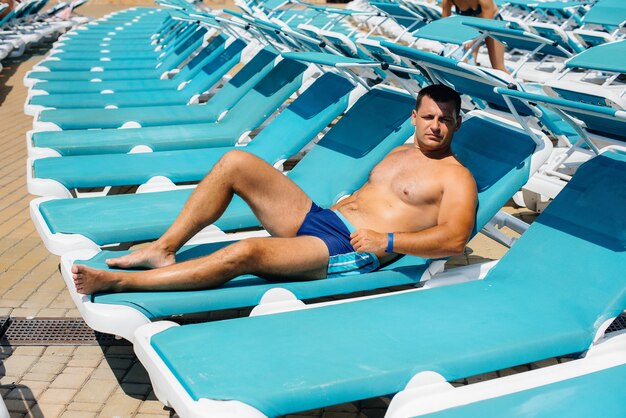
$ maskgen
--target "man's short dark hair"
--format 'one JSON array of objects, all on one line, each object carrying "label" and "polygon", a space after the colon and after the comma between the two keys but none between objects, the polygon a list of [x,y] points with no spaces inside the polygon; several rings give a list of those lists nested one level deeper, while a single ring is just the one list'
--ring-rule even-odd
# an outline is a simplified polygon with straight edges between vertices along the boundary
[{"label": "man's short dark hair", "polygon": [[435,84],[422,88],[419,92],[416,101],[416,110],[419,109],[423,97],[427,96],[436,102],[441,103],[454,102],[455,106],[456,114],[458,116],[460,115],[461,101],[460,95],[453,89],[442,84]]}]

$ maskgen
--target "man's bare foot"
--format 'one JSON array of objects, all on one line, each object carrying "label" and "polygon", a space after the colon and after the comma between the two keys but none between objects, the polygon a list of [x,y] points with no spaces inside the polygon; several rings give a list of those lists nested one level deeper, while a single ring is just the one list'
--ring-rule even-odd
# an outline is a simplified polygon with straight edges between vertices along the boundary
[{"label": "man's bare foot", "polygon": [[153,243],[148,246],[118,258],[107,259],[106,262],[109,267],[113,267],[127,269],[140,267],[145,268],[157,268],[169,266],[175,263],[175,253],[166,251],[158,247],[156,243]]},{"label": "man's bare foot", "polygon": [[100,291],[113,290],[122,290],[119,286],[119,273],[110,272],[108,271],[95,269],[82,265],[72,265],[72,277],[77,291],[82,294],[89,295]]}]

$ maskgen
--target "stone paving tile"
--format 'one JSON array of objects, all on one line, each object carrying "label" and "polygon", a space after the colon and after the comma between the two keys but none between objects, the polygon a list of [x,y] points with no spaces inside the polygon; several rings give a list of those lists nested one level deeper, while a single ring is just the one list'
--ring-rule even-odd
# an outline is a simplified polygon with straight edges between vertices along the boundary
[{"label": "stone paving tile", "polygon": [[111,396],[98,416],[112,418],[122,416],[132,416],[138,409],[141,403],[139,399],[132,398],[123,393],[116,393]]},{"label": "stone paving tile", "polygon": [[105,403],[112,392],[114,391],[118,384],[115,382],[104,380],[91,379],[87,381],[76,395],[74,400],[80,402],[86,402]]},{"label": "stone paving tile", "polygon": [[85,402],[72,402],[67,406],[67,410],[72,411],[79,411],[96,413],[101,410],[104,406],[104,404]]},{"label": "stone paving tile", "polygon": [[38,402],[45,403],[54,403],[65,404],[69,403],[72,398],[76,395],[77,391],[74,389],[49,388],[38,398]]},{"label": "stone paving tile", "polygon": [[54,404],[36,403],[29,412],[33,417],[42,418],[58,418],[62,413],[65,409],[65,405],[61,404]]}]

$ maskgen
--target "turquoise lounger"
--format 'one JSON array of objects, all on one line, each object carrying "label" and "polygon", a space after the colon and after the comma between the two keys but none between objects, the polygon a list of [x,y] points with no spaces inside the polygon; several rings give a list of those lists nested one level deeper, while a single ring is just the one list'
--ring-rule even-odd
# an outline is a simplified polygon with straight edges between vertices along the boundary
[{"label": "turquoise lounger", "polygon": [[[236,149],[245,150],[264,157],[273,163],[277,161],[275,155],[292,155],[305,146],[320,131],[347,108],[349,98],[352,103],[363,90],[359,89],[352,94],[354,84],[334,73],[326,73],[319,78],[262,130],[248,146],[225,147],[146,153],[80,156],[57,158],[45,158],[27,162],[33,166],[27,177],[28,190],[32,194],[44,196],[72,197],[70,190],[86,187],[103,187],[125,185],[140,185],[149,182],[159,176],[159,181],[166,179],[176,184],[200,181],[223,155],[230,150]],[[275,103],[269,101],[256,89],[239,101],[219,123],[202,125],[201,132],[208,138],[221,138],[235,143],[261,125],[276,109]],[[287,146],[292,148],[288,151],[280,151]]]},{"label": "turquoise lounger", "polygon": [[[231,107],[260,80],[274,68],[279,54],[271,47],[262,48],[222,86],[210,98],[207,103],[197,106],[198,96],[189,101],[195,105],[146,106],[117,109],[62,109],[41,111],[33,123],[34,132],[26,134],[34,141],[40,138],[53,144],[63,144],[66,138],[81,137],[84,133],[42,133],[48,131],[66,131],[92,129],[114,129],[125,127],[158,126],[210,122],[217,120],[220,115]],[[224,74],[241,55],[243,42],[236,41],[205,65],[201,76],[192,83],[201,85],[217,84]],[[86,133],[88,142],[90,133]],[[54,145],[48,148],[54,149]]]},{"label": "turquoise lounger", "polygon": [[[74,110],[83,109],[110,109],[134,107],[150,107],[197,103],[200,95],[207,91],[240,61],[242,52],[246,46],[245,42],[219,36],[208,45],[200,56],[193,64],[198,66],[198,60],[203,64],[196,72],[192,65],[193,79],[183,80],[167,79],[169,80],[153,79],[142,85],[138,80],[110,82],[88,82],[93,88],[102,85],[101,90],[90,93],[79,93],[75,92],[43,94],[31,90],[32,95],[27,100],[24,108],[26,113],[35,117],[34,126],[40,118],[41,112],[47,109],[65,109],[59,115],[73,115]],[[134,85],[135,90],[118,92],[108,88],[106,84]],[[50,116],[42,121],[55,121]],[[161,88],[167,85],[169,89],[158,89],[160,83]],[[74,116],[81,119],[90,115]],[[145,87],[144,91],[138,90],[140,86]]]},{"label": "turquoise lounger", "polygon": [[[107,58],[80,60],[66,60],[47,58],[35,65],[32,71],[45,71],[46,69],[50,71],[92,71],[97,67],[100,71],[144,69],[146,70],[153,69],[158,66],[168,66],[172,63],[180,63],[202,44],[204,36],[207,32],[206,29],[196,24],[190,23],[180,34],[172,48],[166,50],[164,55],[160,56],[153,60],[136,60],[132,59],[122,60],[112,60]],[[127,41],[132,42],[135,40],[131,38]]]},{"label": "turquoise lounger", "polygon": [[[142,326],[135,332],[134,345],[137,356],[148,372],[159,399],[174,409],[181,417],[226,416],[248,417],[277,416],[399,392],[410,382],[412,387],[442,380],[449,381],[562,355],[585,352],[601,337],[608,324],[626,308],[626,276],[622,273],[626,260],[626,224],[622,213],[626,202],[626,154],[610,152],[589,161],[484,279],[422,291],[416,290],[355,300],[308,306],[284,302],[253,317],[182,326],[169,322],[159,322]],[[460,320],[458,312],[472,312]]]},{"label": "turquoise lounger", "polygon": [[[116,92],[109,90],[103,90],[103,92],[79,94],[75,93],[63,94],[38,95],[31,97],[25,106],[25,113],[36,116],[32,126],[36,129],[46,126],[54,128],[53,124],[66,130],[70,129],[101,128],[97,122],[89,124],[89,120],[100,120],[97,110],[127,108],[134,108],[130,111],[136,114],[142,112],[138,108],[142,108],[145,112],[150,113],[150,108],[196,104],[200,101],[200,97],[208,91],[241,61],[242,56],[247,45],[244,41],[231,39],[226,46],[224,40],[218,41],[210,55],[200,70],[192,79],[179,83],[177,87],[167,89],[155,90]],[[81,121],[73,124],[67,120]],[[59,111],[55,112],[46,109],[55,109]],[[89,110],[96,110],[92,115]],[[249,51],[255,47],[250,45]],[[40,114],[46,112],[45,117]]]},{"label": "turquoise lounger", "polygon": [[[185,313],[192,313],[256,305],[268,290],[277,287],[287,289],[298,297],[306,299],[334,294],[353,292],[397,285],[413,285],[427,280],[441,269],[445,260],[430,260],[407,256],[383,268],[380,274],[344,277],[308,282],[271,283],[254,276],[243,276],[218,289],[194,292],[155,292],[100,294],[86,296],[77,294],[72,284],[71,267],[74,262],[85,263],[96,268],[107,268],[103,260],[118,254],[89,250],[68,254],[62,258],[62,272],[72,297],[88,324],[95,329],[131,338],[133,329],[139,325],[163,316]],[[478,113],[467,120],[455,139],[455,152],[474,174],[480,191],[474,234],[478,232],[525,182],[537,158],[545,158],[547,143],[538,145],[521,130],[513,125]],[[317,202],[334,202],[339,198],[337,186],[349,193],[359,187],[366,179],[369,169],[399,142],[385,143],[379,145],[367,155],[361,156],[362,151],[357,152],[358,140],[349,136],[340,144],[333,141],[336,136],[328,134],[289,174]],[[182,248],[177,257],[180,261],[211,253],[227,243],[218,242]],[[238,198],[235,205],[231,204],[224,218],[215,224],[221,227],[231,220],[234,213],[251,212]],[[319,170],[320,165],[328,166],[330,160],[337,170]],[[252,217],[250,223],[240,225],[250,227],[259,223]],[[215,235],[221,241],[231,237]],[[113,322],[113,314],[119,318]]]},{"label": "turquoise lounger", "polygon": [[[159,120],[149,115],[139,121],[153,120],[152,126],[133,129],[114,129],[83,131],[41,132],[32,134],[32,152],[37,148],[52,149],[60,155],[78,155],[126,153],[139,147],[148,148],[154,151],[206,148],[221,146],[234,146],[237,141],[227,137],[209,136],[210,130],[223,113],[227,112],[241,100],[242,106],[249,97],[265,107],[270,114],[274,111],[302,86],[307,65],[292,60],[284,59],[273,68],[273,60],[265,64],[272,69],[266,73],[251,73],[247,71],[238,73],[241,77],[234,77],[229,84],[218,91],[208,103],[201,105],[161,108],[155,109],[170,113],[170,117],[163,117],[163,126],[158,126]],[[244,83],[237,83],[243,79]]]},{"label": "turquoise lounger", "polygon": [[[371,168],[394,147],[404,143],[412,134],[409,116],[415,102],[410,96],[389,88],[375,88],[362,96],[314,148],[315,152],[309,152],[288,175],[322,205],[329,206],[342,196],[351,193],[364,182]],[[35,199],[31,205],[33,219],[47,247],[54,253],[61,254],[71,249],[86,248],[96,249],[109,244],[158,238],[177,215],[192,190],[174,190],[174,191],[80,199]],[[242,200],[234,199],[230,207],[216,226],[225,231],[258,226],[258,221]],[[305,145],[292,149],[288,138],[276,138],[273,148],[268,147],[262,157],[272,164],[293,154],[283,154],[288,151],[296,152]],[[96,223],[87,218],[93,215]],[[330,166],[334,169],[328,170],[324,168]]]},{"label": "turquoise lounger", "polygon": [[[495,89],[500,94],[525,103],[529,105],[541,106],[543,112],[547,109],[560,116],[564,122],[568,124],[575,135],[571,136],[567,146],[555,148],[551,161],[536,174],[523,189],[521,196],[516,196],[516,202],[531,207],[548,198],[554,198],[560,191],[582,163],[594,157],[604,149],[619,146],[623,147],[626,143],[626,111],[606,106],[599,106],[586,103],[507,89]],[[540,197],[533,195],[532,191],[541,193]]]},{"label": "turquoise lounger", "polygon": [[386,414],[386,418],[399,418],[420,416],[433,418],[478,417],[526,417],[530,416],[539,418],[558,417],[587,417],[596,416],[601,409],[603,417],[623,417],[626,412],[624,401],[626,397],[626,334],[623,330],[610,333],[595,343],[587,352],[584,358],[526,372],[456,388],[444,381],[434,382],[430,385],[418,386],[413,390],[409,388],[395,395]]},{"label": "turquoise lounger", "polygon": [[176,71],[171,78],[151,78],[130,80],[86,81],[42,81],[34,83],[29,90],[29,95],[63,93],[88,93],[101,92],[104,90],[116,92],[150,90],[155,91],[165,89],[178,88],[181,84],[189,81],[193,79],[197,76],[202,76],[201,71],[206,64],[214,58],[213,53],[220,48],[219,41],[227,39],[219,35],[184,66]]},{"label": "turquoise lounger", "polygon": [[110,80],[119,80],[142,79],[148,77],[154,77],[158,78],[164,73],[180,66],[186,58],[202,44],[203,36],[201,32],[206,30],[200,27],[189,40],[181,45],[177,54],[170,54],[167,58],[163,60],[159,66],[154,65],[150,68],[136,69],[110,69],[104,72],[104,68],[100,65],[94,65],[82,71],[77,69],[59,71],[52,71],[47,67],[35,67],[25,75],[24,82],[25,86],[30,86],[36,82],[44,80],[51,81],[58,81],[77,80],[88,81],[93,79]]}]

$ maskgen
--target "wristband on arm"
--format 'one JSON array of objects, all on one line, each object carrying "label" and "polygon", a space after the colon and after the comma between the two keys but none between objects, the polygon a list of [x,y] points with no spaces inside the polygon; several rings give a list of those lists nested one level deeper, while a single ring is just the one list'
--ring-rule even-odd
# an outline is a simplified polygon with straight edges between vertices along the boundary
[{"label": "wristband on arm", "polygon": [[394,234],[390,232],[387,235],[387,247],[385,251],[388,253],[392,253],[393,252],[394,240]]}]

